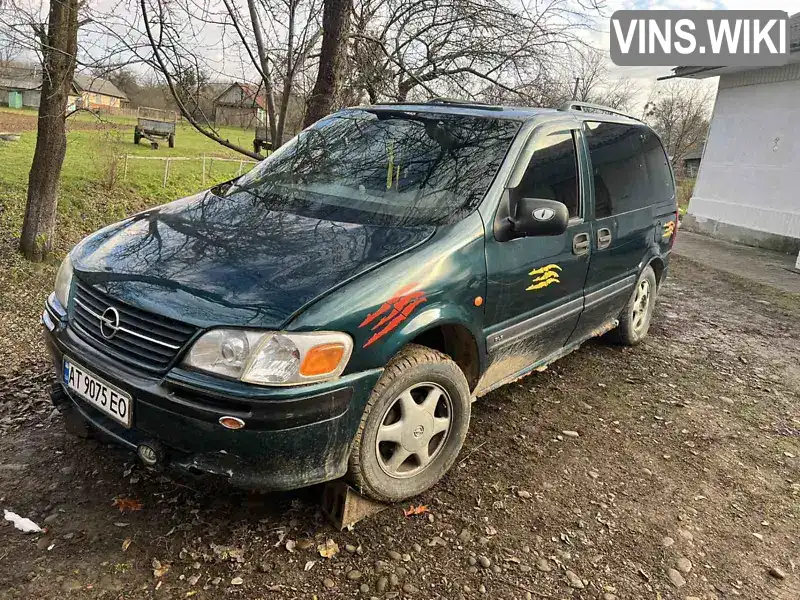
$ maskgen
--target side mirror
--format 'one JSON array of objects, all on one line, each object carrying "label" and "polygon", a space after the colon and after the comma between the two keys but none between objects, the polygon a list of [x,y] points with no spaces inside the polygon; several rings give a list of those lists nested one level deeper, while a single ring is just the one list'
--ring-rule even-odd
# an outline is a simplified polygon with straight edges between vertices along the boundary
[{"label": "side mirror", "polygon": [[512,237],[545,236],[561,235],[566,231],[569,219],[569,212],[565,204],[553,200],[534,198],[522,198],[517,203],[515,216],[508,219],[510,225]]}]

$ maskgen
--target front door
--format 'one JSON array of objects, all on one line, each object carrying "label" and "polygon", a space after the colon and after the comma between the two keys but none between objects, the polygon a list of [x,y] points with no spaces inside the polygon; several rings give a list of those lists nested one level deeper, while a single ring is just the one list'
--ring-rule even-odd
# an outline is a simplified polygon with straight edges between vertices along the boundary
[{"label": "front door", "polygon": [[484,392],[523,374],[539,361],[558,352],[566,343],[578,320],[583,306],[583,289],[589,262],[591,242],[591,225],[583,220],[584,210],[582,180],[580,176],[577,125],[570,122],[546,126],[535,131],[532,141],[534,151],[519,186],[506,192],[513,201],[518,198],[543,198],[562,202],[569,208],[570,220],[567,231],[561,235],[529,237],[500,242],[493,238],[487,240],[486,251],[488,280],[485,319],[487,324],[486,337],[489,365],[478,390]]}]

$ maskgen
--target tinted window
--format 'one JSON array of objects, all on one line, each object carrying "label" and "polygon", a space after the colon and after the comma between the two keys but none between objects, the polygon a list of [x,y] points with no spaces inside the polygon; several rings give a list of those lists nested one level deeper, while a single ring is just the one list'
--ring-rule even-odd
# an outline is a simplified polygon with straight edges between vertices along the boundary
[{"label": "tinted window", "polygon": [[651,131],[645,129],[642,139],[644,158],[648,178],[651,203],[667,202],[673,199],[675,193],[672,175],[666,154],[657,136]]},{"label": "tinted window", "polygon": [[441,225],[456,222],[474,210],[483,198],[519,128],[518,122],[490,118],[390,110],[348,110],[334,114],[304,131],[222,192],[226,196],[239,195],[245,200],[264,201],[271,208],[337,221],[390,226]]},{"label": "tinted window", "polygon": [[648,174],[643,143],[647,137],[657,140],[646,127],[602,122],[587,122],[585,131],[591,159],[595,192],[595,218],[601,218],[626,212],[651,205],[656,201]]},{"label": "tinted window", "polygon": [[537,139],[533,155],[520,184],[514,192],[517,198],[539,198],[559,201],[568,207],[570,217],[580,216],[580,198],[578,184],[577,156],[573,136],[571,132],[558,132]]}]

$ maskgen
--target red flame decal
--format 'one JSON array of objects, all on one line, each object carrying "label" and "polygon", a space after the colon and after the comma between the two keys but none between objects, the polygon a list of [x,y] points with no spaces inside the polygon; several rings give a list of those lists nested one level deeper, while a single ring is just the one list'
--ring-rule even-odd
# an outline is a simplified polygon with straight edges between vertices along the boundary
[{"label": "red flame decal", "polygon": [[419,305],[427,301],[424,291],[412,291],[417,285],[416,283],[405,286],[396,292],[394,296],[385,302],[375,311],[369,314],[359,326],[361,328],[371,325],[371,330],[373,334],[363,347],[367,347],[398,327],[402,322],[406,320]]}]

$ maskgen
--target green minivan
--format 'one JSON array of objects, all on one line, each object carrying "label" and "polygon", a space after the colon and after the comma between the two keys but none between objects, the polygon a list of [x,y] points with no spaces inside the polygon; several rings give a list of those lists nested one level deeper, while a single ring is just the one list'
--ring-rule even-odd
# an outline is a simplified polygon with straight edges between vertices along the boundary
[{"label": "green minivan", "polygon": [[606,107],[575,103],[556,109],[503,107],[436,98],[426,103],[386,104],[342,110],[309,127],[246,174],[198,194],[138,214],[88,236],[65,257],[41,319],[58,378],[51,395],[73,433],[97,432],[132,450],[148,465],[169,465],[190,473],[218,475],[238,486],[257,489],[290,489],[345,477],[364,495],[389,503],[412,497],[432,487],[452,467],[468,432],[472,400],[578,348],[587,339],[604,334],[622,344],[636,345],[646,335],[678,225],[673,172],[658,136],[644,123]]}]

